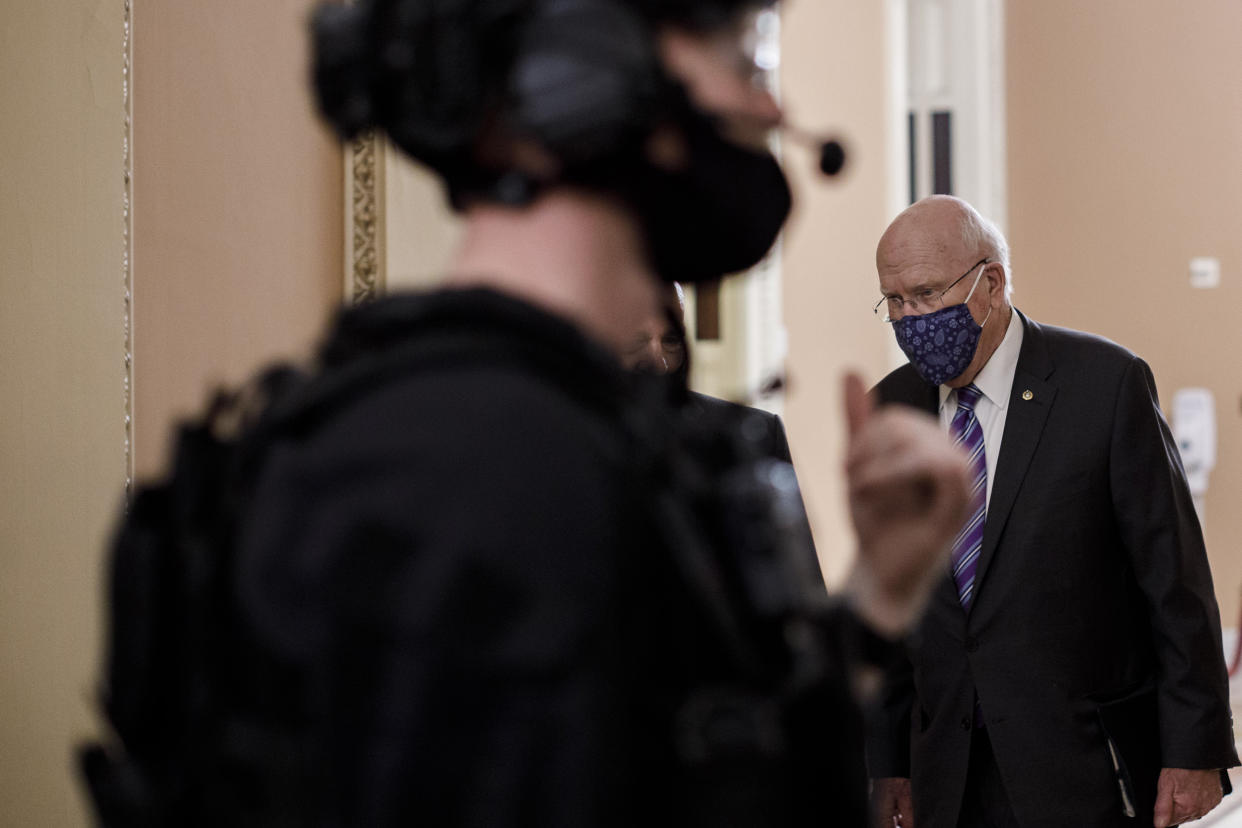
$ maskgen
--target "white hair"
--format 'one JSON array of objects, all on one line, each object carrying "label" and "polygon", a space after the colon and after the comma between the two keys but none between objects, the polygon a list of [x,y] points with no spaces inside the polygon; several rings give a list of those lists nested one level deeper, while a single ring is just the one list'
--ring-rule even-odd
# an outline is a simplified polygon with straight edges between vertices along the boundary
[{"label": "white hair", "polygon": [[681,284],[676,281],[671,282],[671,283],[674,294],[675,294],[677,303],[684,313],[685,303],[685,299],[684,290]]},{"label": "white hair", "polygon": [[1006,298],[1012,295],[1013,282],[1010,264],[1010,252],[1008,242],[995,223],[983,216],[969,204],[959,200],[962,207],[961,231],[963,243],[967,250],[978,250],[993,261],[998,262],[1003,266],[1006,273]]}]

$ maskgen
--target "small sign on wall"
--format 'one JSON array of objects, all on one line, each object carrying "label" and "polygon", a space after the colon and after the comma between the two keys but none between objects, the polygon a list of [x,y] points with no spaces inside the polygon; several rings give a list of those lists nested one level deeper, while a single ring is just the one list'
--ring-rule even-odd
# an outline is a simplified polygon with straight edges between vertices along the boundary
[{"label": "small sign on wall", "polygon": [[1214,288],[1220,285],[1220,260],[1213,257],[1195,257],[1190,260],[1189,270],[1190,274],[1190,283],[1192,287],[1201,288]]}]

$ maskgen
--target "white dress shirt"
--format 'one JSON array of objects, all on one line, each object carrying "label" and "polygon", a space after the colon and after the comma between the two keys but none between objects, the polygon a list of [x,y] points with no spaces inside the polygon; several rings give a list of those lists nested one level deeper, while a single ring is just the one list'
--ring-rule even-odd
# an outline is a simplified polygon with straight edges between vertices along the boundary
[{"label": "white dress shirt", "polygon": [[[974,379],[973,384],[981,390],[981,396],[975,407],[976,416],[982,428],[987,471],[986,496],[989,505],[1007,414],[1007,410],[1024,333],[1018,313],[1014,311],[1005,335],[1001,343]],[[942,425],[948,431],[957,409],[957,390],[941,384],[939,414]]]}]

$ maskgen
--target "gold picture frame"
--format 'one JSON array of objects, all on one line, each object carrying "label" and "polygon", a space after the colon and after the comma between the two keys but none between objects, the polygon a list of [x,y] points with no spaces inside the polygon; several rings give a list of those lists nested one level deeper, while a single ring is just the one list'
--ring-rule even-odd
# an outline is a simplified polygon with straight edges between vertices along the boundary
[{"label": "gold picture frame", "polygon": [[345,277],[344,294],[346,301],[352,304],[361,304],[375,299],[384,293],[386,282],[385,253],[384,200],[385,156],[383,138],[373,133],[368,133],[345,144]]}]

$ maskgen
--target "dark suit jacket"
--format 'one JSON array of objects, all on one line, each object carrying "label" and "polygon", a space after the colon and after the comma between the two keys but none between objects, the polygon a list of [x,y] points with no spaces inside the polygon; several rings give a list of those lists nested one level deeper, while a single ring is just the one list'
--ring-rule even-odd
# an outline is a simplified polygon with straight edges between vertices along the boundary
[{"label": "dark suit jacket", "polygon": [[[1154,381],[1145,361],[1097,336],[1039,324],[1021,316],[1025,329],[986,521],[974,603],[966,616],[948,575],[934,593],[925,618],[912,637],[909,660],[892,673],[869,745],[871,775],[912,777],[915,815],[920,828],[953,828],[967,772],[973,701],[977,691],[996,758],[1016,817],[1025,828],[1149,824],[1158,768],[1225,768],[1236,764],[1219,617],[1201,533],[1175,443],[1159,408]],[[937,412],[939,396],[908,364],[888,375],[875,389],[880,399]],[[1106,728],[1118,749],[1125,774],[1136,790],[1138,819],[1122,819],[1118,779],[1110,757]]]},{"label": "dark suit jacket", "polygon": [[[711,429],[737,433],[750,445],[749,451],[753,457],[769,458],[793,465],[785,430],[780,417],[770,412],[690,390],[686,403],[687,410],[696,421]],[[799,502],[797,534],[804,535],[811,557],[811,568],[816,576],[820,576],[819,562],[815,552],[809,522],[803,504]]]},{"label": "dark suit jacket", "polygon": [[763,454],[785,462],[791,462],[791,455],[782,421],[778,416],[763,410],[690,390],[686,405],[696,418],[706,418],[740,427],[749,420],[755,423],[753,438]]},{"label": "dark suit jacket", "polygon": [[[867,782],[864,758],[864,732],[862,715],[850,681],[860,664],[892,660],[896,647],[873,633],[841,603],[833,601],[821,628],[830,643],[824,652],[825,662],[817,666],[826,673],[809,703],[824,720],[830,766],[805,776],[798,782],[817,792],[825,807],[811,823],[853,828],[864,828],[868,823]],[[745,444],[744,454],[749,460],[770,459],[791,463],[790,450],[781,418],[769,412],[691,391],[685,405],[691,421],[706,432],[730,434]],[[792,552],[795,574],[813,580],[813,588],[827,595],[801,496],[795,490],[796,508],[786,516],[791,522],[776,530]],[[722,807],[716,825],[744,825],[747,819]],[[782,625],[778,634],[783,638],[788,630]]]}]

